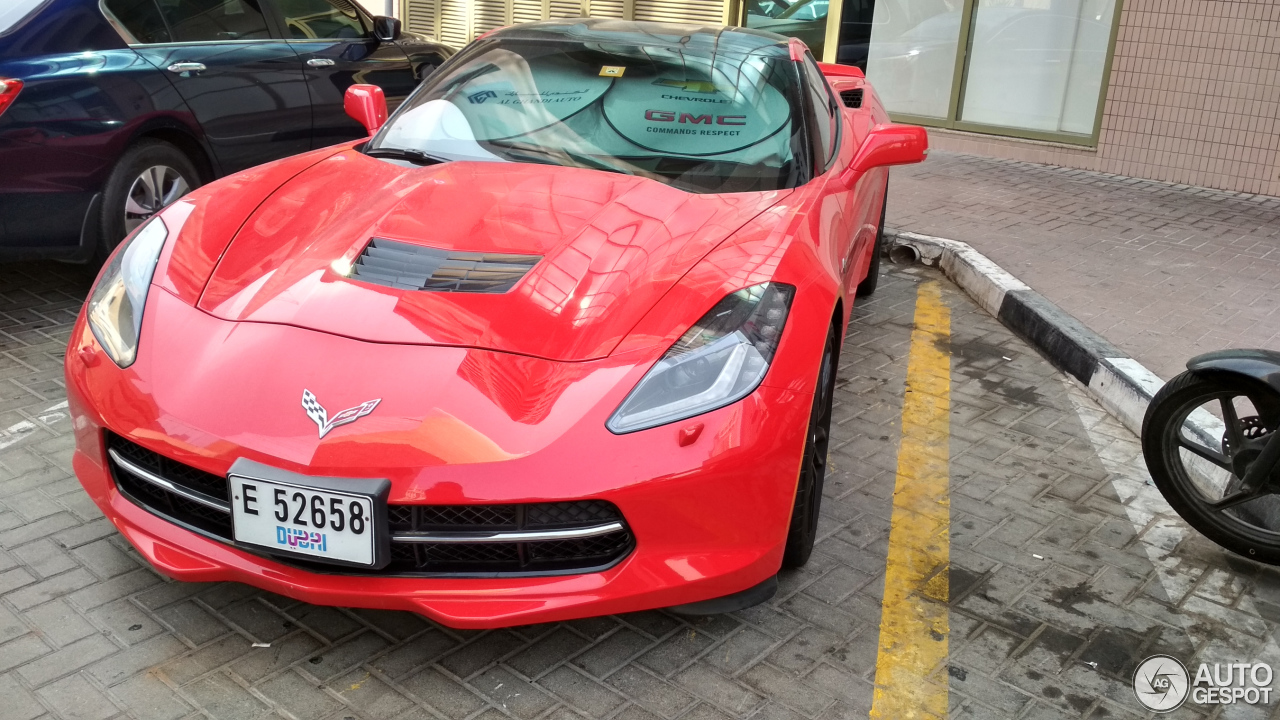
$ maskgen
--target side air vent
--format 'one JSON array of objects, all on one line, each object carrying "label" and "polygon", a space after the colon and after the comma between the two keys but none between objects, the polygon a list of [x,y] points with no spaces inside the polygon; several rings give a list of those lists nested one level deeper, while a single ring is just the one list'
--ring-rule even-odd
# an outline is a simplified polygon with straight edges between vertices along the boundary
[{"label": "side air vent", "polygon": [[840,92],[840,96],[843,103],[846,107],[853,108],[860,108],[862,104],[863,94],[863,89],[853,89]]},{"label": "side air vent", "polygon": [[540,260],[542,256],[489,253],[470,253],[431,248],[374,237],[358,257],[349,275],[353,279],[405,290],[421,290],[443,292],[499,293],[507,292]]}]

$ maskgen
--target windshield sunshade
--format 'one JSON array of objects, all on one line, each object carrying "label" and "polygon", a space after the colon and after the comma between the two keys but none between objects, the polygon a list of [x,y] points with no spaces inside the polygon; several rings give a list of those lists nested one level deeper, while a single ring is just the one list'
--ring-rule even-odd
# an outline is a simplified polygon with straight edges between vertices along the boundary
[{"label": "windshield sunshade", "polygon": [[502,32],[469,48],[410,99],[371,143],[369,147],[411,149],[439,159],[543,163],[582,167],[645,176],[694,192],[760,191],[794,186],[802,174],[795,69],[785,49],[768,38],[733,33],[734,42],[683,44],[674,38],[618,33],[615,42],[605,42],[611,33],[597,31],[575,40],[570,32],[537,34],[530,30],[509,35]]}]

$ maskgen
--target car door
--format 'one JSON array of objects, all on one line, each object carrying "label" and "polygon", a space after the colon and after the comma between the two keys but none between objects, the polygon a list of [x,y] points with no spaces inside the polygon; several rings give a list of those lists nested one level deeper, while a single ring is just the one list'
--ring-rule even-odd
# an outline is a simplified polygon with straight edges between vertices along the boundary
[{"label": "car door", "polygon": [[300,59],[288,43],[272,35],[259,0],[103,0],[109,9],[113,4],[152,1],[158,4],[165,27],[148,41],[132,45],[136,51],[165,73],[188,105],[205,134],[222,175],[310,149],[311,123],[310,101]]},{"label": "car door", "polygon": [[346,115],[343,105],[345,90],[355,83],[374,84],[383,89],[390,110],[394,110],[416,87],[417,81],[408,56],[392,41],[381,41],[374,36],[371,18],[349,0],[271,0],[279,12],[284,35],[303,61],[312,105],[313,136],[312,147],[321,147],[363,137],[367,134],[363,126]]},{"label": "car door", "polygon": [[856,230],[851,224],[851,207],[855,188],[847,185],[839,164],[842,141],[842,125],[839,108],[824,77],[810,54],[806,52],[802,64],[805,76],[805,94],[808,108],[812,115],[811,141],[815,152],[815,182],[823,183],[822,199],[817,210],[821,236],[828,244],[824,251],[828,254],[830,265],[839,272],[846,285],[851,282],[850,274],[857,255],[858,240]]}]

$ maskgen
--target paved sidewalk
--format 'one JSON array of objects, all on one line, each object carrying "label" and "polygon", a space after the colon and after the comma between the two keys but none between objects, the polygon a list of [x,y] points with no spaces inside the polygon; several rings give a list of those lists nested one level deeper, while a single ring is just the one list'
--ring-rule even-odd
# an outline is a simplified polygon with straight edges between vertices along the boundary
[{"label": "paved sidewalk", "polygon": [[[60,354],[89,277],[60,265],[28,264],[6,267],[0,278],[0,719],[113,719],[460,720],[831,720],[868,717],[876,672],[881,604],[913,311],[920,282],[940,281],[951,316],[949,658],[928,675],[950,689],[951,717],[1000,720],[1151,718],[1140,712],[1129,681],[1137,661],[1149,654],[1169,652],[1187,663],[1268,661],[1279,666],[1280,572],[1226,555],[1180,523],[1146,480],[1135,439],[1048,364],[932,269],[888,267],[878,293],[855,308],[838,375],[831,462],[816,554],[803,571],[784,573],[777,598],[744,612],[691,622],[660,611],[483,632],[450,630],[415,615],[313,606],[233,583],[197,584],[168,581],[149,568],[90,502],[70,472],[71,427],[62,404]],[[1171,717],[1200,719],[1277,717],[1271,707],[1184,708]]]},{"label": "paved sidewalk", "polygon": [[924,164],[892,169],[888,226],[967,242],[1167,380],[1185,369],[1185,361],[1194,354],[1231,347],[1280,348],[1280,200],[989,158],[934,152]]}]

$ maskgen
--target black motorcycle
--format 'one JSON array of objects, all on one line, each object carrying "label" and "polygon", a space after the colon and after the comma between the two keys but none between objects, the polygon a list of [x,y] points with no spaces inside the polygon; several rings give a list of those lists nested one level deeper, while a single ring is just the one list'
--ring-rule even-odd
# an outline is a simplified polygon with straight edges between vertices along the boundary
[{"label": "black motorcycle", "polygon": [[1199,356],[1188,362],[1188,370],[1165,385],[1149,404],[1142,428],[1142,449],[1153,481],[1172,508],[1194,528],[1229,551],[1269,564],[1280,565],[1280,352],[1264,350],[1226,350]]}]

